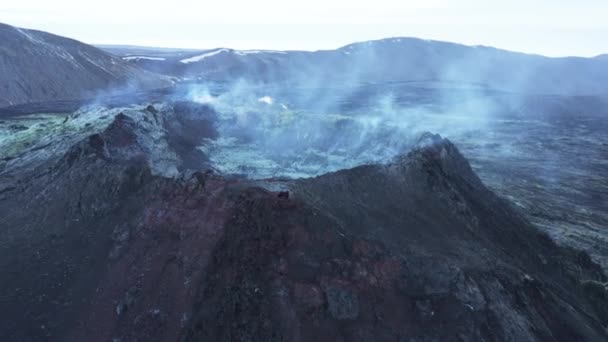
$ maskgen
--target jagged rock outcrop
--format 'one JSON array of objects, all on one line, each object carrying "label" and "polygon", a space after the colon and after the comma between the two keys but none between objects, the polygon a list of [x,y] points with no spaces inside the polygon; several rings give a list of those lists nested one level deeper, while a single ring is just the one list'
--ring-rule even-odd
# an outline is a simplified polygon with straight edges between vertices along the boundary
[{"label": "jagged rock outcrop", "polygon": [[[425,134],[410,152],[385,165],[368,165],[308,179],[255,181],[227,178],[206,169],[204,157],[192,150],[193,141],[213,134],[213,113],[208,109],[178,104],[170,109],[159,106],[116,112],[107,128],[93,133],[59,155],[29,167],[28,175],[0,196],[0,269],[6,276],[0,287],[3,311],[0,326],[2,340],[175,341],[255,340],[454,341],[517,341],[605,340],[608,318],[605,274],[583,253],[560,247],[533,227],[506,202],[487,190],[451,141]],[[203,128],[185,132],[174,125]],[[10,170],[14,176],[20,165],[13,163]]]}]

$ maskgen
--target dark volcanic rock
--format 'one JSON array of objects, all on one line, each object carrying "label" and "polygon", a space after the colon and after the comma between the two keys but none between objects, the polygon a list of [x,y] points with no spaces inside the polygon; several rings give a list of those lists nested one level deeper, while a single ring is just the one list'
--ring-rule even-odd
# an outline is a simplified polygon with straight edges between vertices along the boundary
[{"label": "dark volcanic rock", "polygon": [[[206,171],[191,172],[188,159],[198,140],[213,134],[213,111],[188,104],[180,107],[119,113],[105,130],[95,133],[68,149],[62,156],[28,169],[28,174],[4,190],[0,202],[0,269],[5,276],[0,288],[0,336],[3,341],[49,340],[88,341],[199,341],[285,341],[359,341],[476,340],[604,341],[608,320],[605,276],[586,254],[556,246],[546,235],[540,233],[504,201],[485,188],[454,145],[438,136],[424,135],[415,149],[388,164],[363,166],[309,179],[282,182],[288,191],[272,192],[257,186],[271,181],[234,180]],[[168,176],[165,166],[169,156],[182,172]]]},{"label": "dark volcanic rock", "polygon": [[359,306],[357,297],[351,290],[339,287],[331,286],[325,290],[328,309],[332,317],[338,320],[356,319],[359,314]]},{"label": "dark volcanic rock", "polygon": [[237,216],[229,221],[195,311],[194,322],[188,340],[454,340],[602,340],[607,317],[588,295],[580,279],[605,279],[598,266],[581,260],[578,253],[560,248],[533,228],[503,201],[484,188],[465,160],[450,142],[435,137],[389,165],[361,167],[291,184],[295,199],[288,205],[262,190],[248,189],[236,204]]},{"label": "dark volcanic rock", "polygon": [[214,122],[216,119],[216,114],[212,107],[191,102],[177,102],[174,104],[175,118],[176,119],[168,122],[169,139],[169,144],[184,161],[183,168],[199,169],[205,166],[206,157],[197,148],[201,143],[203,139],[210,139],[217,138],[217,132],[214,126]]}]

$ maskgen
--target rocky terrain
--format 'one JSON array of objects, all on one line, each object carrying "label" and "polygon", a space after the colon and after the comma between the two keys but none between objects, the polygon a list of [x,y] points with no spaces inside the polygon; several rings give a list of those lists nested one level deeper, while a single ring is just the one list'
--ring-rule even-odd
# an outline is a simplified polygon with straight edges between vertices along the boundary
[{"label": "rocky terrain", "polygon": [[35,102],[94,98],[105,91],[148,89],[170,86],[171,82],[169,78],[143,70],[92,46],[70,39],[39,31],[19,28],[0,23],[0,85],[0,107]]},{"label": "rocky terrain", "polygon": [[221,115],[213,107],[189,102],[166,102],[153,105],[112,108],[93,106],[67,115],[41,114],[10,120],[13,135],[4,135],[3,161],[0,171],[0,269],[6,275],[0,287],[2,341],[56,341],[293,340],[406,340],[521,341],[606,340],[608,322],[606,276],[586,253],[558,245],[532,225],[513,205],[486,189],[452,141],[425,133],[389,162],[361,166],[309,178],[245,178],[217,171],[213,162],[197,145],[221,135]]},{"label": "rocky terrain", "polygon": [[217,49],[203,51],[112,46],[94,47],[52,34],[0,24],[0,200],[0,341],[602,341],[608,340],[608,181],[608,100],[604,86],[608,78],[607,56],[592,58],[549,58],[494,49],[401,37],[353,44],[334,50],[315,52]]}]

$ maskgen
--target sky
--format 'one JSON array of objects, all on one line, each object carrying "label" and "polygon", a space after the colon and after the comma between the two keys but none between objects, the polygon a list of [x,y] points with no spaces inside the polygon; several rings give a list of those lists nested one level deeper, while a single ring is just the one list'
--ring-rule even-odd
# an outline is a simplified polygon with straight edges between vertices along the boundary
[{"label": "sky", "polygon": [[455,42],[470,45],[485,45],[516,51],[554,56],[594,56],[608,52],[608,0],[431,0],[419,1],[397,0],[346,1],[340,0],[301,0],[297,1],[281,0],[168,0],[162,1],[106,0],[102,1],[46,0],[3,0],[0,4],[0,22],[16,26],[41,30],[77,39],[90,44],[117,44],[204,49],[220,47],[243,49],[307,50],[332,49],[354,42],[392,37],[414,37]]}]

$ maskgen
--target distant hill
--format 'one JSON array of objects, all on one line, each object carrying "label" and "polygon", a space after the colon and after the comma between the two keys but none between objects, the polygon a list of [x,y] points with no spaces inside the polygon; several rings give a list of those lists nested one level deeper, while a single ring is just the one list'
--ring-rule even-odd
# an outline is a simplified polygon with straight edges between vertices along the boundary
[{"label": "distant hill", "polygon": [[479,85],[496,90],[541,94],[595,95],[607,93],[605,86],[608,82],[608,59],[605,55],[594,58],[571,57],[555,58],[512,52],[484,46],[468,46],[444,42],[411,38],[391,38],[380,40],[354,43],[335,50],[309,51],[277,51],[255,50],[246,51],[223,48],[200,51],[181,50],[172,52],[166,49],[160,50],[149,48],[130,49],[126,48],[109,50],[133,64],[152,71],[190,79],[217,80],[230,80],[239,77],[261,82],[286,82],[313,86],[340,83],[401,82],[453,82]]},{"label": "distant hill", "polygon": [[122,88],[154,88],[170,85],[169,79],[142,69],[95,47],[70,39],[39,31],[23,29],[0,23],[0,85],[0,106],[54,100],[65,100],[96,96],[101,91]]}]

